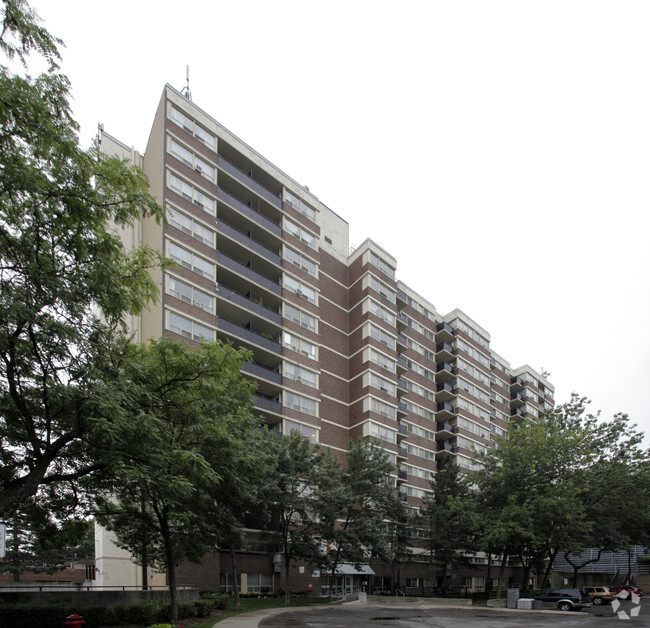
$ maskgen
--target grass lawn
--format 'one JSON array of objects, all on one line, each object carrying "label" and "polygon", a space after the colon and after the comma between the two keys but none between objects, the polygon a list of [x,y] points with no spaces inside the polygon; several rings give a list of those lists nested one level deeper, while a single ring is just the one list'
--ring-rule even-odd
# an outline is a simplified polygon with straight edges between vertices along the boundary
[{"label": "grass lawn", "polygon": [[[191,628],[212,628],[213,625],[229,617],[242,613],[274,608],[290,608],[329,603],[329,598],[303,597],[292,598],[290,606],[285,606],[283,598],[245,598],[241,599],[242,610],[234,610],[233,605],[233,600],[228,600],[228,604],[226,610],[214,615],[209,619],[203,620],[199,623],[191,622]],[[185,624],[181,619],[181,624]]]}]

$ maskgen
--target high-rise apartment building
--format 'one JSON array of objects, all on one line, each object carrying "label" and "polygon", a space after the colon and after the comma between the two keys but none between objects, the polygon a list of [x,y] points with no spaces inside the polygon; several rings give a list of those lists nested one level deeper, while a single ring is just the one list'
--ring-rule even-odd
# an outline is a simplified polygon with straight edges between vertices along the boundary
[{"label": "high-rise apartment building", "polygon": [[[166,85],[143,157],[103,133],[101,149],[133,159],[148,175],[152,192],[168,211],[168,223],[164,226],[147,219],[125,236],[130,244],[144,243],[162,251],[179,265],[159,274],[163,297],[159,305],[131,322],[138,339],[170,335],[196,341],[222,339],[250,349],[254,358],[243,370],[257,385],[257,411],[278,434],[298,430],[307,438],[344,453],[351,438],[378,440],[394,464],[393,480],[401,498],[414,510],[419,509],[437,466],[450,458],[466,470],[476,467],[475,453],[489,447],[493,436],[503,433],[509,421],[533,417],[553,405],[553,386],[529,365],[514,369],[490,347],[490,334],[460,310],[441,315],[432,304],[396,277],[397,260],[370,239],[350,252],[348,223],[301,186],[174,89]],[[269,558],[252,551],[242,566],[249,590],[268,585],[273,570]],[[210,578],[228,582],[217,552],[200,584],[207,588]],[[386,586],[388,577],[375,570],[376,586]],[[316,589],[315,575],[310,573],[304,579]]]}]

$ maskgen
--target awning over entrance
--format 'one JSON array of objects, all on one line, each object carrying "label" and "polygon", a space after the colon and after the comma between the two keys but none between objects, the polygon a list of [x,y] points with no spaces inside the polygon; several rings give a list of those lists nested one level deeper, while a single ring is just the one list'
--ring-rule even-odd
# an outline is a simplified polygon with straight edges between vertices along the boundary
[{"label": "awning over entrance", "polygon": [[[368,565],[360,565],[358,569],[355,565],[349,564],[340,564],[337,568],[335,573],[338,575],[374,575],[375,573],[373,569]],[[331,572],[328,570],[323,570],[323,574],[328,574]]]}]

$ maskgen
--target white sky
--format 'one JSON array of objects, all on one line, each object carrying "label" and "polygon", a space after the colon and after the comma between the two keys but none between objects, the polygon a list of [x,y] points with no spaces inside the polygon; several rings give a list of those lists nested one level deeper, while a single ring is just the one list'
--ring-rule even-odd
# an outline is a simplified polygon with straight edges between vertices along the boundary
[{"label": "white sky", "polygon": [[492,347],[515,367],[525,363],[550,371],[560,404],[574,391],[592,399],[592,410],[601,409],[605,418],[622,410],[649,433],[650,343],[649,167],[650,163],[650,2],[629,0],[402,1],[356,0],[137,1],[32,0],[48,29],[65,41],[63,70],[70,76],[84,143],[89,143],[100,121],[108,132],[143,152],[164,83],[183,88],[188,64],[193,101],[320,198],[350,224],[353,246],[370,237],[398,259],[398,277],[433,303],[442,315],[458,306],[492,334]]}]

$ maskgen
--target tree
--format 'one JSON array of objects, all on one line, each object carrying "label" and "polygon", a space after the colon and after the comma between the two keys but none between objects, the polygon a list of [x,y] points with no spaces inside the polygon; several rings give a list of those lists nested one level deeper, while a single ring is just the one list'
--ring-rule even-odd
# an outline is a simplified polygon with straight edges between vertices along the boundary
[{"label": "tree", "polygon": [[422,513],[422,519],[427,531],[428,554],[434,577],[438,571],[442,573],[442,586],[447,587],[446,575],[448,566],[454,564],[471,565],[467,552],[472,549],[472,525],[474,521],[470,504],[470,495],[469,480],[462,472],[459,466],[453,463],[448,463],[440,466],[431,484],[433,495],[425,503]]},{"label": "tree", "polygon": [[223,479],[225,473],[238,474],[236,461],[256,423],[250,411],[252,404],[252,384],[241,377],[240,369],[248,354],[222,343],[206,343],[195,347],[166,336],[147,345],[133,346],[125,370],[131,397],[126,399],[127,409],[140,432],[140,439],[119,445],[118,459],[99,501],[98,520],[115,532],[120,545],[141,559],[144,547],[149,561],[166,570],[170,592],[172,620],[178,620],[175,567],[182,558],[198,562],[206,552],[215,548],[232,526],[226,506],[218,501],[215,488]]},{"label": "tree", "polygon": [[291,561],[304,560],[311,564],[317,564],[320,556],[319,540],[314,533],[314,494],[319,483],[322,479],[324,467],[331,468],[331,458],[318,447],[307,440],[296,430],[285,436],[270,439],[274,466],[269,475],[268,482],[263,490],[264,500],[268,506],[267,529],[277,529],[275,536],[279,537],[284,566],[285,604],[290,604],[290,573]]},{"label": "tree", "polygon": [[528,588],[528,574],[533,567],[540,573],[545,562],[547,568],[542,579],[547,582],[554,558],[560,550],[577,552],[588,547],[611,545],[611,535],[619,527],[612,518],[616,510],[606,496],[612,492],[615,467],[621,473],[647,461],[647,453],[640,449],[641,438],[625,415],[617,415],[610,421],[600,421],[599,416],[587,413],[587,400],[574,394],[570,401],[543,415],[538,422],[511,425],[506,436],[498,439],[483,459],[484,468],[473,477],[477,487],[479,508],[483,515],[482,545],[486,552],[507,554],[518,553],[524,569],[524,588]]},{"label": "tree", "polygon": [[49,35],[23,0],[3,0],[3,17],[0,48],[7,58],[17,57],[26,65],[30,52],[36,52],[49,63],[48,71],[34,78],[13,74],[4,66],[0,66],[0,288],[0,460],[0,515],[11,513],[32,496],[64,482],[73,482],[104,465],[89,448],[108,431],[114,436],[120,432],[127,439],[130,428],[113,399],[112,383],[123,346],[121,340],[123,315],[137,312],[158,293],[147,269],[161,260],[147,248],[126,253],[114,228],[127,226],[143,215],[162,218],[163,212],[148,192],[147,182],[141,172],[115,159],[100,155],[95,147],[85,151],[79,147],[76,123],[70,113],[68,79],[57,71],[58,40]]},{"label": "tree", "polygon": [[50,574],[64,568],[66,559],[75,558],[94,558],[93,521],[72,519],[61,523],[52,519],[48,510],[30,499],[20,509],[5,518],[7,526],[7,552],[4,560],[0,562],[0,572],[13,574],[14,580],[19,582],[21,573],[28,572]]},{"label": "tree", "polygon": [[317,534],[326,544],[328,549],[321,559],[321,563],[329,572],[329,589],[331,598],[333,581],[341,563],[351,563],[358,567],[374,556],[382,560],[391,560],[392,554],[387,527],[389,518],[399,519],[399,513],[403,508],[396,495],[394,487],[387,482],[393,467],[384,450],[371,443],[360,440],[350,444],[345,465],[330,465],[315,493],[315,504],[314,509],[317,514]]}]

